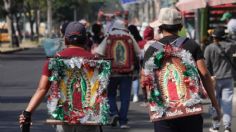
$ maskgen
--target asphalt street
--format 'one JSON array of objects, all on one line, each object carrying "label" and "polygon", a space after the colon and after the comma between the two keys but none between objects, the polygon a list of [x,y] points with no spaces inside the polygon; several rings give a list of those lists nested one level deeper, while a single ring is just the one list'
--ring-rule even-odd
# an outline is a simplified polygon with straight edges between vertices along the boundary
[{"label": "asphalt street", "polygon": [[[0,132],[16,132],[21,131],[17,121],[18,119],[18,115],[24,110],[32,95],[37,87],[43,65],[46,58],[44,52],[42,48],[35,48],[31,49],[20,51],[9,54],[0,54],[0,117]],[[108,126],[104,126],[104,132],[153,132],[153,126],[149,119],[148,115],[147,108],[140,106],[141,102],[135,103],[131,102],[128,118],[129,118],[129,124],[132,128],[124,130],[117,127],[113,128]],[[31,128],[32,132],[52,132],[55,130],[49,125],[44,123],[48,116],[47,115],[46,104],[44,100],[32,116],[33,124]],[[208,132],[211,122],[209,114],[207,112],[207,108],[209,104],[209,101],[206,101],[205,106],[204,104],[205,111],[203,115],[204,119],[204,132]],[[234,125],[236,121],[236,108],[234,105],[233,114],[233,122],[232,128],[233,132],[236,132],[236,126]],[[234,104],[236,104],[236,98],[234,98]]]}]

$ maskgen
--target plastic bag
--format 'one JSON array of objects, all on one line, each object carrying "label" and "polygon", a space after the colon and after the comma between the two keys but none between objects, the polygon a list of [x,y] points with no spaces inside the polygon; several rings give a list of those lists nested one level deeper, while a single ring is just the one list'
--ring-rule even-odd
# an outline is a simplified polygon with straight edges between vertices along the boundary
[{"label": "plastic bag", "polygon": [[52,57],[58,52],[64,49],[65,47],[65,46],[64,42],[62,38],[47,38],[43,40],[42,43],[45,53],[47,57]]}]

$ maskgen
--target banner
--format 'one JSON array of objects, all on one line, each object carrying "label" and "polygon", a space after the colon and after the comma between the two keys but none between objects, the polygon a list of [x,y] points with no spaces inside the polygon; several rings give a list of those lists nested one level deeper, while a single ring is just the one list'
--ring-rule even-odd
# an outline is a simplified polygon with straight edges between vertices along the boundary
[{"label": "banner", "polygon": [[188,11],[201,8],[205,8],[207,4],[205,0],[180,0],[180,1],[176,3],[176,7],[182,11]]}]

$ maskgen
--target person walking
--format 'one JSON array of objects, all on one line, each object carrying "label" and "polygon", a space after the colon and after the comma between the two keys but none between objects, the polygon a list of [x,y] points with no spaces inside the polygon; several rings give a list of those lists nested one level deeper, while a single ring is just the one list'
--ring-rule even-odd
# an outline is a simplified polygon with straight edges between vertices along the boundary
[{"label": "person walking", "polygon": [[93,44],[91,50],[92,53],[94,53],[94,49],[101,43],[105,36],[103,32],[103,25],[102,24],[94,23],[92,26],[92,37],[91,37]]},{"label": "person walking", "polygon": [[[218,102],[221,107],[223,114],[223,116],[222,121],[223,119],[224,132],[231,132],[232,110],[232,102],[234,89],[233,85],[234,81],[233,76],[233,71],[234,69],[230,58],[232,58],[232,54],[236,51],[236,47],[235,45],[231,43],[226,41],[226,36],[224,28],[218,27],[219,28],[215,28],[212,34],[213,39],[213,43],[206,47],[204,54],[206,65],[215,81],[216,81],[215,88],[216,97]],[[208,130],[211,132],[219,132],[220,125],[220,121],[214,121],[213,119],[212,123],[212,127]]]},{"label": "person walking", "polygon": [[[135,64],[134,63],[135,56],[138,57],[140,53],[140,50],[135,40],[129,32],[125,25],[124,21],[117,19],[112,22],[112,26],[110,31],[98,47],[94,50],[96,54],[112,60],[112,72],[108,86],[108,102],[110,106],[111,126],[116,126],[117,125],[117,121],[119,121],[120,128],[124,129],[129,128],[128,123],[128,118],[127,118],[129,107],[131,93],[131,89],[133,70]],[[116,95],[117,97],[117,90],[119,87],[119,92],[121,104],[120,109],[118,109],[117,104]]]},{"label": "person walking", "polygon": [[[213,84],[212,82],[210,73],[208,71],[204,61],[204,57],[199,45],[195,41],[191,39],[186,38],[181,44],[181,48],[185,50],[192,55],[195,65],[196,63],[196,68],[199,72],[203,85],[212,103],[212,106],[216,109],[217,113],[216,120],[220,120],[221,115],[219,106],[216,99],[213,88]],[[177,117],[169,119],[164,118],[163,115],[160,118],[159,115],[155,116],[161,120],[154,121],[154,131],[157,132],[203,132],[203,119],[201,113],[197,113],[199,114],[188,115],[180,117]],[[176,34],[180,31],[182,27],[182,18],[181,13],[174,8],[162,8],[159,14],[158,19],[153,26],[158,27],[160,32],[164,37],[158,41],[164,45],[168,44],[172,44],[178,40],[179,36]],[[153,60],[149,60],[159,49],[154,47],[156,45],[151,45],[145,53],[144,58],[144,65]],[[167,89],[171,89],[176,88],[173,80],[178,76],[178,72],[175,76],[168,76],[166,78],[173,77],[169,82],[162,82],[164,83],[168,83]],[[147,84],[151,78],[145,75],[146,70],[146,66],[143,70],[142,75],[144,78],[142,82],[145,87],[151,86]],[[169,101],[173,100],[178,99],[177,92],[173,91],[166,91],[174,96],[170,95]],[[172,112],[164,114],[164,116],[173,116],[179,113],[170,113]],[[154,111],[163,106],[160,101],[162,101],[157,99],[158,105],[161,106],[156,109],[151,109]],[[150,99],[154,99],[153,96],[157,95],[158,97],[158,92],[154,92],[154,93],[150,95]],[[177,108],[180,104],[178,105],[174,105],[170,108]],[[171,50],[171,48],[167,46],[167,51]],[[170,105],[176,102],[169,102],[171,103],[166,105]],[[150,109],[154,103],[149,105]],[[154,64],[159,64],[156,60]],[[162,98],[165,100],[168,98]],[[172,74],[171,72],[167,74]],[[158,73],[154,75],[159,75]],[[163,112],[165,113],[165,109]],[[167,69],[170,70],[172,69]],[[160,113],[155,113],[158,114]]]},{"label": "person walking", "polygon": [[[70,22],[67,26],[65,32],[65,44],[67,48],[66,48],[62,51],[58,53],[57,52],[57,56],[64,57],[77,57],[92,58],[95,56],[82,48],[85,46],[86,42],[86,30],[84,26],[80,23],[78,22]],[[48,68],[49,62],[49,60],[47,60],[44,65],[42,72],[41,78],[40,78],[38,87],[36,91],[30,101],[28,105],[24,111],[24,113],[27,113],[27,115],[30,115],[29,117],[25,117],[22,113],[19,117],[19,123],[21,127],[26,121],[27,120],[31,120],[31,116],[34,112],[43,99],[47,93],[50,87],[51,83],[49,80],[50,75],[51,77],[51,72]],[[102,128],[100,126],[96,125],[56,125],[56,131],[59,132],[101,132]]]},{"label": "person walking", "polygon": [[227,31],[229,34],[229,38],[235,41],[236,39],[236,18],[234,18],[232,13],[228,12],[225,12],[222,16],[220,20],[223,22],[225,22],[227,30]]},{"label": "person walking", "polygon": [[[133,96],[133,100],[131,100],[135,103],[139,101],[139,77],[140,67],[140,63],[138,62],[135,63],[139,65],[135,65],[134,72],[133,80],[132,82]],[[138,44],[142,41],[142,38],[138,30],[137,26],[133,25],[129,25],[128,28],[130,33],[134,38]],[[138,59],[135,60],[138,61]]]},{"label": "person walking", "polygon": [[[148,26],[144,29],[143,36],[144,37],[142,41],[139,42],[139,46],[141,50],[141,64],[143,67],[143,62],[144,54],[145,52],[152,43],[155,43],[154,36],[154,29],[150,26]],[[141,85],[143,95],[144,101],[140,106],[142,106],[146,107],[148,104],[147,96],[147,92],[146,88]]]}]

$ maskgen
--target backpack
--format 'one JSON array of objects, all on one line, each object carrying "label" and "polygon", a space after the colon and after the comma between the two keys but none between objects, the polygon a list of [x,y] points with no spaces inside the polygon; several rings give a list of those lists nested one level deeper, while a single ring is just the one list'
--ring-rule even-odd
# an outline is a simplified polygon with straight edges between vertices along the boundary
[{"label": "backpack", "polygon": [[48,57],[52,57],[57,53],[60,51],[62,51],[65,47],[64,40],[61,38],[47,38],[43,40],[42,39],[42,43],[46,56]]},{"label": "backpack", "polygon": [[106,42],[107,43],[106,56],[107,58],[112,60],[112,72],[119,73],[131,73],[134,69],[134,60],[135,62],[134,56],[134,52],[133,41],[131,37],[127,35],[122,35],[118,34],[120,35],[109,35]]},{"label": "backpack", "polygon": [[150,109],[150,119],[153,121],[172,119],[187,116],[199,114],[203,112],[203,109],[201,103],[202,99],[206,97],[206,93],[205,91],[199,74],[194,60],[191,53],[187,51],[181,47],[186,40],[186,38],[180,37],[170,44],[164,44],[157,42],[151,45],[153,47],[157,49],[157,50],[149,60],[145,64],[145,74],[151,77],[151,85],[147,88],[148,92],[148,98]]},{"label": "backpack", "polygon": [[51,86],[49,96],[47,102],[48,113],[52,118],[46,122],[52,124],[64,123],[73,124],[100,125],[104,125],[108,124],[109,111],[109,107],[107,99],[106,88],[109,80],[110,70],[110,62],[106,60],[91,60],[79,57],[65,58],[59,57],[54,58],[50,58],[49,63],[49,69],[52,73],[49,79],[51,82]]}]

